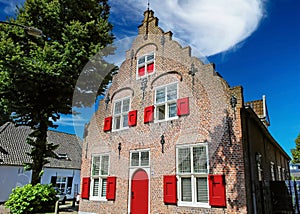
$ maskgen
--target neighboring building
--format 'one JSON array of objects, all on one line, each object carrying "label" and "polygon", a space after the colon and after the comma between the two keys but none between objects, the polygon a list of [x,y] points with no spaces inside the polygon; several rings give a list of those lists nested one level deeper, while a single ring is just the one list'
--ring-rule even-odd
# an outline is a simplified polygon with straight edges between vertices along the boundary
[{"label": "neighboring building", "polygon": [[290,166],[290,172],[292,176],[295,176],[293,177],[297,180],[300,180],[300,163],[294,163],[296,164],[291,163]]},{"label": "neighboring building", "polygon": [[[27,184],[31,182],[31,171],[25,171],[23,165],[25,162],[31,162],[30,156],[26,154],[31,150],[30,145],[26,143],[26,139],[31,131],[30,127],[24,126],[15,127],[12,123],[7,123],[0,127],[0,202],[6,201],[11,193],[13,188]],[[49,158],[50,162],[44,166],[44,172],[40,182],[43,184],[49,184],[51,183],[65,193],[68,199],[74,198],[75,195],[79,192],[81,159],[82,141],[74,135],[55,131],[48,131],[48,142],[55,144],[59,144],[59,147],[54,151],[57,155],[57,159]]]},{"label": "neighboring building", "polygon": [[216,72],[213,64],[205,64],[191,55],[191,48],[181,47],[178,42],[172,40],[172,33],[163,31],[158,25],[158,21],[153,12],[148,10],[142,23],[139,27],[139,32],[131,47],[126,53],[126,58],[120,67],[118,74],[113,77],[112,86],[108,89],[106,98],[99,103],[99,107],[89,124],[83,144],[82,166],[81,171],[82,182],[79,212],[83,214],[100,213],[129,213],[133,214],[154,213],[273,213],[272,195],[275,182],[285,191],[284,180],[289,178],[288,162],[290,158],[270,134],[267,128],[269,122],[265,99],[248,103],[244,102],[242,87],[230,87],[224,79]]}]

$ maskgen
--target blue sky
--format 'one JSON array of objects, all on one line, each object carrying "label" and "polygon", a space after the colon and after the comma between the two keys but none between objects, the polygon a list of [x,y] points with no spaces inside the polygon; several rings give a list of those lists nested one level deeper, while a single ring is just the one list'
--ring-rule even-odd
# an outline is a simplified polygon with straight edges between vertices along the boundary
[{"label": "blue sky", "polygon": [[[159,19],[159,24],[165,32],[171,30],[175,38],[179,39],[207,57],[208,61],[215,63],[216,69],[231,86],[243,85],[245,101],[261,99],[262,95],[266,95],[269,115],[271,123],[269,130],[275,139],[285,150],[289,155],[291,148],[295,147],[294,141],[300,132],[300,12],[300,0],[194,0],[182,1],[168,0],[164,1],[150,0],[150,8],[154,10],[156,15]],[[141,24],[143,13],[147,8],[147,1],[127,0],[110,0],[111,8],[111,21],[114,25],[114,33],[116,37],[116,42],[128,41],[137,35],[137,26]],[[88,121],[94,109],[84,109],[82,114],[75,118],[71,116],[64,116],[59,123],[58,130],[82,135],[82,124]],[[12,16],[14,12],[14,6],[23,2],[23,0],[0,0],[0,20],[5,20],[5,16]]]}]

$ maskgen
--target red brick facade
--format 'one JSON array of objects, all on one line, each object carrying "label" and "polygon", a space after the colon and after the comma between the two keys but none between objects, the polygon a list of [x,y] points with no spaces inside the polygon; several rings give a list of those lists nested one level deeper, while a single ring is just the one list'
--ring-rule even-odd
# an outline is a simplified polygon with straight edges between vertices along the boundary
[{"label": "red brick facade", "polygon": [[[143,23],[139,28],[139,34],[126,54],[126,58],[120,67],[118,74],[114,76],[112,84],[108,91],[111,99],[107,106],[102,100],[99,105],[99,109],[91,120],[88,129],[88,134],[85,138],[83,145],[82,164],[81,174],[82,178],[91,176],[92,166],[92,156],[104,154],[109,156],[109,176],[116,177],[115,196],[114,200],[105,200],[81,199],[80,204],[80,213],[133,213],[131,189],[133,184],[132,179],[136,172],[141,169],[146,172],[149,180],[148,191],[148,213],[246,213],[252,209],[250,187],[252,181],[247,180],[249,163],[247,145],[244,144],[243,115],[244,105],[242,87],[231,88],[222,77],[217,74],[213,64],[205,64],[191,55],[190,47],[181,47],[178,42],[172,40],[172,33],[164,31],[158,27],[158,19],[153,16],[153,11],[146,11]],[[209,180],[207,180],[208,202],[189,205],[180,202],[179,196],[184,194],[178,181],[178,149],[186,145],[207,148],[208,171],[203,176],[214,175],[222,175],[224,182],[225,199],[221,199],[225,206],[218,206],[212,205]],[[177,100],[184,98],[182,106],[188,101],[188,110],[184,109],[184,115],[174,117],[173,119],[157,121],[157,116],[154,112],[154,121],[145,123],[145,108],[155,104],[155,90],[161,86],[167,86],[173,83],[177,83]],[[114,102],[126,97],[130,98],[130,107],[129,111],[136,110],[136,125],[119,130],[104,130],[104,119],[114,115]],[[164,203],[164,179],[166,175],[177,176],[177,203],[173,204]],[[154,71],[144,78],[138,78],[138,59],[148,53],[154,53]],[[130,167],[130,154],[134,151],[149,151],[149,166],[143,167]],[[281,150],[275,154],[283,156],[272,162],[281,161],[283,166],[288,170],[286,154]],[[141,88],[143,79],[147,79],[147,86],[143,92]],[[238,99],[234,109],[230,101],[233,96]],[[194,76],[190,73],[192,64],[197,71]],[[161,138],[163,134],[165,143],[162,149]],[[91,186],[89,192],[90,196],[92,192]],[[274,152],[279,148],[275,146]],[[200,194],[196,192],[192,194]]]}]

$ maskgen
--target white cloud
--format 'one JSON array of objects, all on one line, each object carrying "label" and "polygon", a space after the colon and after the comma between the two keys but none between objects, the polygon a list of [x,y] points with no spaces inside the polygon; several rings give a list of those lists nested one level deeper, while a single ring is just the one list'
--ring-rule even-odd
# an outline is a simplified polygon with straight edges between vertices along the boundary
[{"label": "white cloud", "polygon": [[[264,15],[264,3],[266,0],[190,0],[183,1],[179,0],[167,0],[163,1],[157,0],[151,0],[150,8],[154,10],[156,16],[160,20],[159,25],[166,31],[172,30],[174,36],[183,40],[187,43],[195,47],[202,53],[207,56],[212,55],[230,50],[251,35],[257,28]],[[141,22],[143,18],[143,12],[148,8],[145,1],[128,0],[126,1],[120,0],[110,0],[112,16],[116,16],[113,21],[119,20],[124,27],[129,26],[129,23],[136,19]]]},{"label": "white cloud", "polygon": [[70,126],[79,127],[83,127],[85,123],[87,123],[89,120],[89,118],[83,118],[79,115],[61,115],[61,118],[54,123],[60,126]]}]

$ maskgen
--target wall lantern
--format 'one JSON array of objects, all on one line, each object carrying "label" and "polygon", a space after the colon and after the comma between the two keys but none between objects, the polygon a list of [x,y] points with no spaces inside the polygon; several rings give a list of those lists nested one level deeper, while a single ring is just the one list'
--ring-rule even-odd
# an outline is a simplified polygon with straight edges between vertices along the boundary
[{"label": "wall lantern", "polygon": [[192,63],[191,66],[189,73],[190,76],[191,74],[192,78],[192,83],[194,86],[194,77],[196,73],[197,71],[198,73],[198,69],[196,68],[195,67],[194,63]]},{"label": "wall lantern", "polygon": [[133,64],[134,54],[134,50],[132,48],[131,50],[130,56],[131,62],[131,67]]},{"label": "wall lantern", "polygon": [[122,148],[121,147],[121,143],[118,144],[119,157],[120,159],[120,153]]},{"label": "wall lantern", "polygon": [[237,98],[235,96],[231,96],[230,100],[230,104],[232,108],[234,111],[234,119],[236,119],[236,114],[235,110],[237,103]]},{"label": "wall lantern", "polygon": [[146,91],[148,81],[147,78],[144,78],[141,83],[141,88],[143,95],[142,99],[144,100],[145,94],[145,89]]},{"label": "wall lantern", "polygon": [[261,160],[262,156],[260,153],[256,153],[255,155],[255,159],[257,164],[261,164]]},{"label": "wall lantern", "polygon": [[105,100],[106,108],[106,110],[110,101],[110,97],[109,93],[108,93]]},{"label": "wall lantern", "polygon": [[234,96],[232,96],[230,100],[230,102],[232,109],[236,109],[235,108],[237,104],[237,98]]},{"label": "wall lantern", "polygon": [[164,135],[161,135],[161,140],[160,141],[162,148],[162,153],[164,153],[164,146],[165,142]]}]

